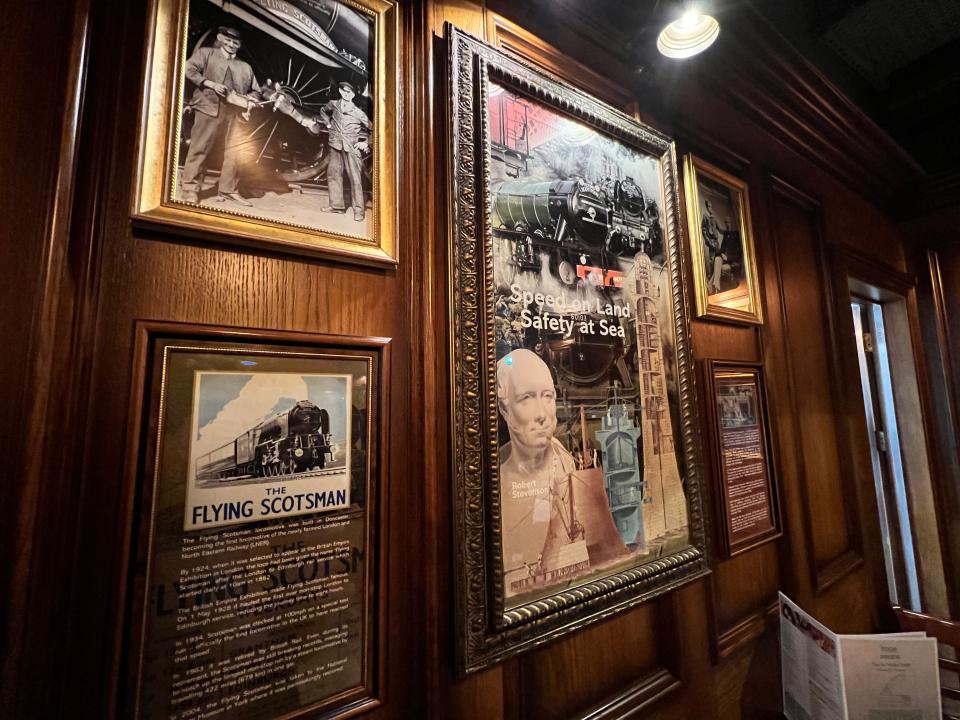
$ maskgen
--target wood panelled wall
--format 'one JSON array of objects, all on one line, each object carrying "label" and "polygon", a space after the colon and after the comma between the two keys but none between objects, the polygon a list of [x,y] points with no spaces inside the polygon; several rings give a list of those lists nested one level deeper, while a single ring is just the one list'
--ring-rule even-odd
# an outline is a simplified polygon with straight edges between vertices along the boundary
[{"label": "wood panelled wall", "polygon": [[918,298],[927,372],[938,391],[932,397],[928,429],[935,439],[932,450],[937,505],[945,510],[946,521],[941,523],[941,539],[948,588],[951,594],[951,617],[960,617],[960,523],[948,521],[960,511],[960,356],[960,228],[960,208],[952,207],[917,218],[903,224],[905,235],[911,239],[917,248],[911,256],[911,270],[919,277]]},{"label": "wood panelled wall", "polygon": [[[68,559],[73,540],[56,519],[70,510],[69,496],[60,497],[56,484],[64,450],[76,435],[68,415],[75,407],[65,393],[85,355],[75,344],[77,284],[84,274],[82,255],[69,240],[82,94],[75,79],[87,56],[85,9],[54,0],[43,13],[26,4],[4,9],[4,39],[0,46],[5,72],[0,80],[0,124],[4,138],[0,146],[0,172],[5,182],[0,198],[0,268],[0,335],[3,339],[0,367],[4,401],[0,403],[0,452],[6,461],[0,484],[0,506],[4,513],[0,534],[0,716],[17,718],[16,704],[29,683],[18,682],[21,677],[51,678],[52,651],[30,653],[29,647],[64,629],[54,618],[64,618],[63,583],[70,562],[45,563],[47,558]],[[54,499],[49,516],[40,516],[44,497]],[[58,415],[57,429],[47,425],[50,412]]]},{"label": "wood panelled wall", "polygon": [[[874,158],[873,176],[909,178],[913,168],[848,107],[821,113],[834,96],[808,69],[751,85],[743,79],[753,58],[737,57],[735,28],[720,36],[714,62],[690,64],[636,93],[630,70],[571,23],[543,23],[530,3],[415,0],[401,1],[401,119],[400,268],[391,272],[231,247],[131,228],[128,213],[146,3],[78,3],[55,0],[41,22],[23,6],[14,28],[3,123],[29,137],[23,117],[8,118],[9,109],[32,95],[48,126],[35,124],[42,164],[28,168],[4,210],[16,217],[15,236],[1,248],[4,308],[18,298],[24,313],[4,316],[3,332],[16,339],[0,370],[16,392],[0,417],[4,451],[19,479],[4,483],[4,506],[16,508],[17,525],[2,527],[4,584],[13,590],[4,611],[2,717],[111,717],[115,711],[131,513],[124,471],[136,453],[136,438],[128,437],[135,321],[142,320],[391,337],[389,462],[382,479],[386,500],[388,603],[383,619],[387,651],[383,705],[369,717],[504,720],[568,718],[775,718],[781,705],[774,601],[781,588],[838,631],[867,631],[880,624],[883,584],[869,478],[837,387],[838,375],[831,356],[838,331],[828,258],[840,246],[898,272],[907,269],[902,234],[883,207],[887,187],[859,187],[856,168],[818,162],[855,137],[857,157]],[[749,181],[766,319],[761,328],[692,321],[694,357],[764,362],[785,531],[783,538],[714,565],[712,577],[466,679],[454,676],[447,346],[447,149],[444,23],[449,21],[555,73],[675,136],[679,154],[691,151]],[[11,83],[14,68],[37,75],[25,35],[53,35],[55,51],[40,58],[51,81],[36,89]],[[80,134],[60,137],[72,96],[83,88]],[[36,156],[24,142],[3,148],[3,172]],[[54,321],[28,328],[25,317],[37,307],[52,312]],[[35,447],[41,438],[58,439],[50,457],[39,462]],[[69,226],[44,220],[59,206],[70,210]]]},{"label": "wood panelled wall", "polygon": [[[960,508],[960,450],[957,443],[960,438],[960,225],[953,220],[947,237],[938,239],[927,252],[925,257],[930,285],[924,284],[921,291],[921,301],[928,324],[929,372],[941,381],[944,392],[937,394],[936,403],[937,463],[939,480],[937,501],[940,506],[946,508]],[[954,601],[951,608],[954,617],[960,616],[960,523],[947,521],[941,524],[945,563],[949,569],[946,574]]]}]

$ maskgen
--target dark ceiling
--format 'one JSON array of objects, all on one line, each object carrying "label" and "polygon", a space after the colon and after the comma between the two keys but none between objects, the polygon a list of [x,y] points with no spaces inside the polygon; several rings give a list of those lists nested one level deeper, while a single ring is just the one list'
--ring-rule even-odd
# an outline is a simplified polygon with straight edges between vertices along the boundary
[{"label": "dark ceiling", "polygon": [[[937,206],[960,199],[960,0],[697,0],[698,4],[720,20],[722,37],[724,24],[739,13],[760,14],[771,27],[770,33],[793,47],[915,159],[926,175],[925,188],[940,190]],[[659,57],[655,49],[656,37],[670,13],[676,13],[680,0],[538,0],[528,6],[527,13],[536,17],[539,27],[561,26],[573,16],[594,35],[605,38],[604,47],[638,70],[637,77],[656,85],[657,74],[676,71],[676,62]]]},{"label": "dark ceiling", "polygon": [[960,0],[756,0],[755,7],[811,62],[911,154],[929,175],[952,174],[960,169]]}]

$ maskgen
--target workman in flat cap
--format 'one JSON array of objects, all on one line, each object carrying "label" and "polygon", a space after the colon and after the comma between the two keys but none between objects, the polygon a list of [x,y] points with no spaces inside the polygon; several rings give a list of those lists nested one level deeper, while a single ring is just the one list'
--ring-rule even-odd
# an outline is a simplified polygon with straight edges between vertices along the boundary
[{"label": "workman in flat cap", "polygon": [[365,112],[354,103],[355,89],[351,83],[343,81],[338,84],[340,99],[331,99],[321,108],[319,117],[305,116],[282,98],[276,108],[290,116],[314,135],[319,135],[323,126],[328,129],[329,160],[327,167],[328,203],[319,209],[324,212],[346,213],[343,183],[343,175],[345,171],[350,182],[350,197],[354,221],[361,222],[365,219],[365,201],[362,184],[362,153],[368,152],[371,123]]},{"label": "workman in flat cap", "polygon": [[343,175],[345,171],[350,182],[351,202],[354,220],[359,222],[364,220],[365,202],[362,185],[362,153],[369,149],[368,139],[371,123],[365,112],[352,102],[356,92],[351,83],[343,81],[338,84],[340,100],[332,99],[321,108],[321,115],[329,130],[328,146],[330,151],[330,158],[327,170],[327,179],[329,200],[328,205],[319,208],[325,212],[346,212],[343,188]]},{"label": "workman in flat cap", "polygon": [[220,137],[225,138],[222,164],[220,172],[218,200],[223,201],[228,199],[240,205],[252,206],[239,192],[239,185],[243,145],[242,114],[259,101],[260,87],[250,65],[236,56],[242,44],[240,31],[233,27],[221,26],[218,30],[215,45],[197,48],[186,62],[185,77],[196,86],[189,105],[194,114],[194,122],[190,132],[189,147],[180,179],[180,200],[197,203],[208,155]]}]

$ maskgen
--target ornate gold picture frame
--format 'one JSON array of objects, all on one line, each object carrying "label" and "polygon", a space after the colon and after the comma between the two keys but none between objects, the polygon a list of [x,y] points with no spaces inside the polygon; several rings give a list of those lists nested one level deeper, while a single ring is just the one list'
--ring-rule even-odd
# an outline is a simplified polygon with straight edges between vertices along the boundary
[{"label": "ornate gold picture frame", "polygon": [[152,0],[149,16],[132,216],[135,222],[159,225],[176,232],[297,253],[328,256],[366,263],[397,264],[397,7],[393,0]]},{"label": "ornate gold picture frame", "polygon": [[685,302],[674,146],[668,137],[448,25],[452,151],[451,326],[457,631],[461,671],[474,671],[674,589],[708,572],[694,385]]},{"label": "ornate gold picture frame", "polygon": [[684,160],[685,193],[697,317],[752,324],[762,324],[763,317],[753,233],[751,224],[748,187],[746,182],[689,153]]}]

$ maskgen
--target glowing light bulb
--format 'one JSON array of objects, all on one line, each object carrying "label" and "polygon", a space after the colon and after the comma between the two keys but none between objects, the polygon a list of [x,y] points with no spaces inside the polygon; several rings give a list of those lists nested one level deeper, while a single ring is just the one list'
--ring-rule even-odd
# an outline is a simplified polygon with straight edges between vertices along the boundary
[{"label": "glowing light bulb", "polygon": [[661,54],[674,59],[681,59],[693,56],[707,49],[715,41],[719,34],[719,23],[711,16],[702,14],[692,7],[684,12],[682,16],[665,27],[657,39],[657,47]]},{"label": "glowing light bulb", "polygon": [[688,30],[696,27],[700,19],[700,14],[694,9],[689,9],[684,13],[680,19],[679,24],[683,28]]}]

